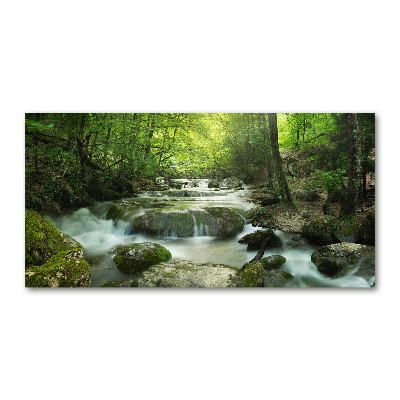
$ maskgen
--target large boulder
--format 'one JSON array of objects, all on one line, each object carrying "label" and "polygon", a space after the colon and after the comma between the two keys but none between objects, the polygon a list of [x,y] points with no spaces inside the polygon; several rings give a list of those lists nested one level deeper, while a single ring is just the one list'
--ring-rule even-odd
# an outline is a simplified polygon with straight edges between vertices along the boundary
[{"label": "large boulder", "polygon": [[339,241],[338,237],[334,234],[331,228],[331,225],[327,217],[323,216],[316,219],[307,224],[302,227],[301,235],[305,238],[310,242],[314,244],[321,245],[325,245],[332,244],[340,242]]},{"label": "large boulder", "polygon": [[85,287],[90,286],[91,278],[90,268],[89,264],[85,261],[82,249],[78,248],[61,252],[47,260],[42,266],[33,266],[27,269],[25,273],[25,287]]},{"label": "large boulder", "polygon": [[375,265],[375,248],[372,246],[343,242],[344,243],[331,244],[320,248],[312,254],[311,261],[314,262],[320,272],[327,275],[339,277],[338,272],[344,269],[345,266],[352,265],[351,269],[357,268],[363,270],[366,265],[369,268]]},{"label": "large boulder", "polygon": [[239,273],[238,269],[224,265],[212,264],[203,264],[190,261],[175,261],[152,266],[141,274],[137,281],[137,287],[227,287],[235,287],[234,280],[231,279]]},{"label": "large boulder", "polygon": [[153,235],[187,237],[202,235],[227,237],[235,235],[243,230],[245,221],[243,217],[233,209],[226,207],[205,207],[204,209],[188,210],[174,210],[170,211],[156,210],[136,218],[131,222],[134,229],[138,231]]},{"label": "large boulder", "polygon": [[289,273],[284,271],[278,270],[272,270],[265,272],[264,279],[264,287],[286,287],[292,281],[294,277]]},{"label": "large boulder", "polygon": [[256,232],[248,234],[239,239],[238,243],[244,244],[248,244],[247,250],[259,250],[263,242],[267,239],[267,244],[266,249],[277,248],[282,246],[282,242],[280,238],[271,230],[273,229],[269,229],[265,231],[257,230]]},{"label": "large boulder", "polygon": [[245,223],[245,218],[241,216],[238,212],[231,208],[227,207],[204,207],[204,211],[211,216],[211,223],[207,223],[207,218],[204,224],[208,225],[209,232],[208,236],[221,236],[226,237],[233,236],[239,233],[243,230]]},{"label": "large boulder", "polygon": [[171,253],[164,247],[156,243],[148,242],[143,243],[135,243],[128,245],[118,247],[115,251],[114,261],[120,270],[127,273],[137,273],[142,271],[150,266],[171,259]]},{"label": "large boulder", "polygon": [[137,217],[132,221],[132,225],[135,230],[139,232],[143,232],[151,235],[164,236],[171,236],[176,235],[179,237],[189,237],[194,236],[195,230],[194,216],[187,210],[168,211],[156,210],[138,217]]},{"label": "large boulder", "polygon": [[261,206],[267,206],[275,204],[277,204],[280,202],[280,198],[273,195],[269,193],[259,192],[253,192],[250,196],[250,200],[254,203],[261,204]]},{"label": "large boulder", "polygon": [[76,248],[82,248],[82,245],[65,233],[58,230],[43,217],[35,211],[29,210],[25,210],[25,267],[27,268],[44,264],[48,260],[59,252]]}]

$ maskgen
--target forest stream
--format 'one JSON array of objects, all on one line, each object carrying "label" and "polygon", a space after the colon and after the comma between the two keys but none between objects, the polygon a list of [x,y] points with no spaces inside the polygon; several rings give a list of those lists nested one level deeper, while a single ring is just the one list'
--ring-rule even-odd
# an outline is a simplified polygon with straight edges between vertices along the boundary
[{"label": "forest stream", "polygon": [[[245,244],[239,244],[238,240],[246,234],[254,232],[259,228],[253,227],[250,223],[246,223],[242,232],[230,238],[223,238],[208,236],[208,227],[196,221],[194,236],[186,238],[177,237],[173,230],[167,235],[150,236],[146,234],[133,232],[131,224],[120,220],[105,219],[107,210],[114,202],[107,202],[99,202],[88,208],[81,208],[64,217],[51,217],[58,228],[72,237],[84,246],[85,257],[91,265],[91,287],[98,287],[109,281],[127,279],[135,276],[120,271],[114,263],[110,250],[118,245],[147,242],[156,242],[167,248],[172,253],[172,260],[189,260],[200,263],[219,263],[239,268],[256,255],[258,251],[248,251]],[[246,219],[246,211],[255,205],[247,201],[246,190],[234,191],[226,188],[216,191],[207,187],[208,180],[199,180],[199,187],[161,192],[148,192],[127,200],[135,203],[131,217],[140,216],[153,210],[159,201],[162,208],[156,209],[179,209],[222,206],[234,208]],[[296,287],[370,287],[370,282],[360,277],[349,274],[337,279],[332,279],[319,272],[311,259],[311,255],[318,247],[305,243],[296,235],[274,230],[283,242],[282,248],[266,249],[264,256],[279,254],[285,257],[286,261],[280,269],[290,273],[295,277],[289,286]]]}]

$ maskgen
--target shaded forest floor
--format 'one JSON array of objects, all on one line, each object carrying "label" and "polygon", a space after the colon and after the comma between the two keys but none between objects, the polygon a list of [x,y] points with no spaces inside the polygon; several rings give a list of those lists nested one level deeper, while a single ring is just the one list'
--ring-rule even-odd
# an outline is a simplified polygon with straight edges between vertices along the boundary
[{"label": "shaded forest floor", "polygon": [[[301,233],[304,226],[324,217],[324,205],[327,199],[327,192],[318,176],[314,157],[321,149],[315,148],[304,152],[297,149],[287,150],[281,153],[282,160],[288,183],[296,206],[292,207],[282,203],[265,206],[258,205],[249,212],[249,219],[255,226],[276,229],[291,233]],[[334,192],[332,198],[332,208],[333,214],[328,218],[337,230],[350,226],[356,227],[359,231],[366,223],[366,219],[375,205],[375,173],[369,173],[366,177],[366,192],[360,202],[355,217],[347,220],[341,220],[339,216],[344,189],[339,186]],[[258,182],[252,193],[268,192],[265,188],[265,182]],[[326,168],[321,161],[319,168]]]}]

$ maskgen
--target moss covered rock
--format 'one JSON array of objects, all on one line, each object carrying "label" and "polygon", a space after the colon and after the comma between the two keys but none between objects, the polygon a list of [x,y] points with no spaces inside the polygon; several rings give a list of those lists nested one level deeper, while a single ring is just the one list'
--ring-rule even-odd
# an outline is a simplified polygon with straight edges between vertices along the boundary
[{"label": "moss covered rock", "polygon": [[233,209],[226,207],[205,207],[204,209],[186,210],[173,210],[169,211],[161,210],[156,210],[135,218],[132,222],[133,228],[138,231],[153,235],[162,236],[176,236],[181,237],[204,236],[221,236],[225,237],[232,236],[242,231],[244,226],[245,221],[243,217]]},{"label": "moss covered rock", "polygon": [[114,260],[118,268],[122,271],[128,273],[137,273],[142,271],[150,266],[171,259],[171,253],[164,247],[156,243],[145,242],[143,243],[135,243],[128,245],[119,247],[116,251],[116,254]]},{"label": "moss covered rock", "polygon": [[236,268],[220,264],[207,264],[181,260],[182,261],[169,262],[158,265],[154,265],[142,273],[138,279],[138,287],[214,287],[218,288],[223,287],[234,287],[235,283],[231,278],[236,276],[239,272]]},{"label": "moss covered rock", "polygon": [[288,286],[291,281],[293,280],[293,276],[289,273],[284,271],[272,270],[271,271],[267,271],[265,274],[264,281],[264,286],[267,287],[284,287]]},{"label": "moss covered rock", "polygon": [[337,231],[337,236],[341,243],[342,242],[346,242],[357,243],[359,239],[359,227],[357,221],[352,221],[354,222],[343,222],[341,228]]},{"label": "moss covered rock", "polygon": [[279,268],[282,265],[286,262],[286,258],[280,255],[272,255],[263,258],[259,261],[262,263],[264,269],[267,270],[271,270]]},{"label": "moss covered rock", "polygon": [[26,270],[25,275],[25,287],[86,287],[90,285],[91,276],[89,264],[85,261],[82,249],[78,248],[61,252],[52,257],[41,266],[34,266]]},{"label": "moss covered rock", "polygon": [[310,223],[304,225],[301,232],[301,235],[310,242],[314,244],[321,245],[327,245],[337,243],[339,243],[339,238],[332,232],[331,225],[327,217],[323,216],[318,218]]},{"label": "moss covered rock", "polygon": [[271,230],[273,229],[269,229],[265,231],[257,230],[256,232],[248,234],[239,239],[238,243],[244,244],[248,244],[247,250],[259,250],[264,240],[268,240],[266,249],[277,248],[282,247],[282,242],[280,238]]},{"label": "moss covered rock", "polygon": [[320,272],[330,276],[335,275],[347,265],[352,264],[356,265],[359,267],[366,263],[375,265],[375,248],[372,246],[342,242],[344,243],[333,244],[322,247],[313,253],[310,260],[315,263]]},{"label": "moss covered rock", "polygon": [[280,203],[280,198],[275,196],[274,195],[269,193],[258,192],[254,191],[250,196],[251,202],[261,204],[261,206],[267,206],[276,204]]},{"label": "moss covered rock", "polygon": [[245,220],[238,212],[231,208],[227,207],[205,207],[204,209],[212,218],[209,225],[209,229],[212,233],[211,236],[221,236],[226,237],[233,236],[242,231],[244,227]]},{"label": "moss covered rock", "polygon": [[235,277],[231,278],[234,280],[236,287],[264,287],[264,271],[262,263],[258,261],[251,263]]},{"label": "moss covered rock", "polygon": [[36,265],[41,265],[59,252],[75,248],[82,248],[81,244],[76,241],[68,235],[58,230],[43,218],[41,215],[34,211],[30,210],[25,210],[25,264],[26,268]]},{"label": "moss covered rock", "polygon": [[195,230],[195,225],[193,215],[187,210],[166,211],[156,210],[138,217],[132,221],[132,225],[135,230],[152,235],[163,236],[169,236],[176,235],[179,237],[187,237],[194,236]]}]

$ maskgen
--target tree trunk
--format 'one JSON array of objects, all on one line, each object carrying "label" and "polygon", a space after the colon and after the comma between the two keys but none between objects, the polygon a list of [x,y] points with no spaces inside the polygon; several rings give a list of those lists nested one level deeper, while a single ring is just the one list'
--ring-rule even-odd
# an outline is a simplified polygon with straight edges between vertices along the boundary
[{"label": "tree trunk", "polygon": [[148,144],[145,149],[145,158],[148,158],[150,154],[151,146],[151,142],[153,138],[156,125],[155,117],[156,119],[156,117],[154,113],[150,113],[149,115],[151,119],[150,122],[149,120],[147,125],[148,131]]},{"label": "tree trunk", "polygon": [[285,175],[283,170],[282,161],[279,151],[278,135],[277,120],[277,113],[268,113],[268,119],[269,123],[272,154],[274,160],[276,176],[285,201],[288,205],[293,206],[293,202],[292,198],[286,179]]},{"label": "tree trunk", "polygon": [[365,166],[364,165],[362,172],[362,197],[365,198],[367,197],[366,180],[367,182],[367,170]]},{"label": "tree trunk", "polygon": [[274,168],[272,160],[272,155],[271,144],[270,135],[267,128],[266,116],[265,112],[261,114],[262,122],[262,127],[264,135],[266,154],[266,160],[267,178],[270,182],[274,177],[275,175],[274,171]]},{"label": "tree trunk", "polygon": [[83,143],[84,135],[84,129],[86,118],[86,114],[82,114],[81,117],[78,134],[76,136],[76,141],[80,163],[80,167],[81,179],[85,179],[85,158],[86,160],[84,149],[84,141]]},{"label": "tree trunk", "polygon": [[355,215],[360,194],[361,176],[361,143],[358,125],[357,115],[353,113],[344,114],[346,135],[348,139],[349,159],[349,168],[347,173],[348,177],[347,186],[345,193],[345,197],[340,210],[340,216],[349,215]]}]

